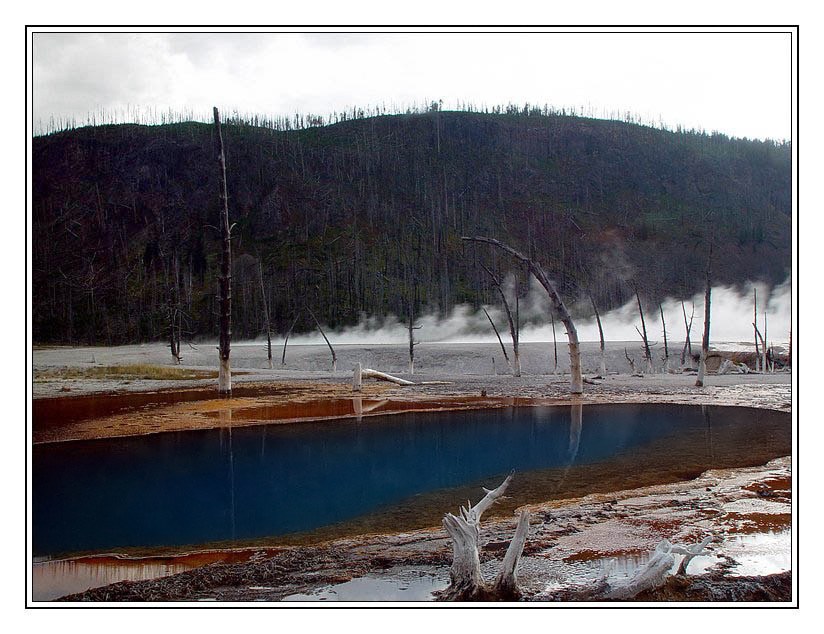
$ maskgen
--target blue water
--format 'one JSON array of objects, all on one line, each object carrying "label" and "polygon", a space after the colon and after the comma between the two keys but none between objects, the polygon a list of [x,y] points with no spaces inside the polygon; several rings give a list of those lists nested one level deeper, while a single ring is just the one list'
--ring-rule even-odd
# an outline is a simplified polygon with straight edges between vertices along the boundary
[{"label": "blue water", "polygon": [[[585,406],[579,423],[571,417],[571,407],[529,407],[449,412],[417,412],[355,420],[165,433],[142,437],[36,445],[33,457],[33,547],[35,556],[82,551],[101,551],[125,547],[169,546],[261,537],[311,530],[398,504],[413,495],[477,482],[498,485],[501,474],[575,465],[586,466],[665,438],[707,436],[708,410],[686,406]],[[784,439],[790,424],[783,418],[774,424],[775,414],[726,407],[722,427],[732,430],[742,447],[753,437],[749,428],[755,423]]]}]

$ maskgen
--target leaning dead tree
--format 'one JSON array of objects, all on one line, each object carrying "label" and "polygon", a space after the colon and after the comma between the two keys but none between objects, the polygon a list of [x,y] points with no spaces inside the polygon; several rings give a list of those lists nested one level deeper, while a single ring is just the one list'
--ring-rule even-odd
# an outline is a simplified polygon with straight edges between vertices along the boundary
[{"label": "leaning dead tree", "polygon": [[[503,343],[499,332],[487,310],[482,306],[482,309],[494,331],[501,347],[503,355],[510,369],[514,374],[512,364],[506,351],[505,345]],[[494,357],[493,362],[494,364]]]},{"label": "leaning dead tree", "polygon": [[694,302],[692,306],[692,311],[688,322],[687,320],[684,302],[681,301],[686,333],[686,340],[685,340],[681,355],[681,363],[682,369],[685,364],[687,354],[689,354],[689,358],[692,359],[692,352],[690,335],[694,314]]},{"label": "leaning dead tree", "polygon": [[312,311],[307,307],[306,309],[315,322],[317,327],[327,344],[330,350],[332,358],[332,373],[336,372],[336,366],[337,360],[335,351],[325,334],[318,320]]},{"label": "leaning dead tree", "polygon": [[516,316],[514,318],[499,278],[488,268],[484,264],[479,265],[484,269],[491,279],[501,298],[509,325],[513,349],[513,360],[511,364],[507,358],[507,361],[514,377],[521,377],[521,368],[519,348],[519,285],[517,279],[515,296],[516,302]]},{"label": "leaning dead tree", "polygon": [[602,378],[606,378],[605,349],[605,344],[603,330],[600,315],[591,292],[589,292],[589,297],[594,310],[600,338],[600,375]]},{"label": "leaning dead tree", "polygon": [[702,387],[704,383],[704,378],[706,371],[706,359],[708,354],[710,331],[711,295],[711,272],[712,250],[712,244],[710,244],[706,273],[705,305],[704,326],[700,359],[698,373],[696,383],[696,387]]},{"label": "leaning dead tree", "polygon": [[636,330],[642,338],[644,346],[644,350],[646,365],[646,370],[649,374],[653,372],[652,359],[645,323],[645,319],[638,289],[637,284],[631,282],[636,297],[641,321],[642,329],[640,332],[636,326]]},{"label": "leaning dead tree", "polygon": [[216,134],[216,140],[218,144],[218,161],[221,184],[220,196],[222,205],[221,230],[222,245],[221,272],[219,280],[220,329],[219,348],[219,372],[218,381],[220,394],[231,396],[230,341],[231,343],[231,261],[230,228],[229,224],[225,158],[221,127],[218,110],[215,106],[213,111]]},{"label": "leaning dead tree", "polygon": [[295,317],[292,323],[285,336],[283,347],[282,358],[282,366],[285,365],[285,359],[286,347],[288,343],[288,340],[297,322],[300,315],[299,311],[295,316]]},{"label": "leaning dead tree", "polygon": [[492,245],[505,251],[527,266],[530,271],[545,289],[555,310],[559,315],[566,328],[569,341],[569,348],[571,379],[571,393],[580,395],[583,391],[583,382],[581,370],[580,350],[577,332],[572,319],[565,305],[539,263],[531,259],[509,246],[495,239],[477,236],[473,237],[462,236],[461,240],[485,243]]},{"label": "leaning dead tree", "polygon": [[553,335],[553,343],[554,361],[553,374],[557,374],[558,365],[557,342],[556,331],[555,327],[554,312],[550,311],[552,331]]},{"label": "leaning dead tree", "polygon": [[450,585],[438,596],[442,600],[459,601],[514,600],[520,598],[521,594],[517,584],[516,569],[524,548],[529,528],[529,514],[526,510],[521,512],[515,533],[506,552],[499,572],[491,586],[483,580],[480,568],[480,523],[482,514],[498,500],[502,497],[512,478],[512,473],[494,490],[484,489],[486,496],[474,506],[461,507],[459,516],[448,513],[443,520],[443,524],[453,543],[453,561],[450,571]]},{"label": "leaning dead tree", "polygon": [[271,332],[269,313],[265,289],[263,277],[262,259],[259,259],[259,277],[264,313],[267,338],[267,348],[268,368],[272,370],[272,355]]}]

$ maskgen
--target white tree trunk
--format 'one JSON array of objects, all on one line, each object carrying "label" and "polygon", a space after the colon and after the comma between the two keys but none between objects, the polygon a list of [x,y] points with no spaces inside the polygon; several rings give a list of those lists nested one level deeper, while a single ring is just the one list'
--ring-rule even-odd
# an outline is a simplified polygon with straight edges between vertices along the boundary
[{"label": "white tree trunk", "polygon": [[395,383],[395,384],[403,386],[414,385],[413,382],[381,372],[367,368],[363,368],[361,371],[362,378],[373,378]]},{"label": "white tree trunk", "polygon": [[219,374],[218,378],[219,384],[219,393],[224,394],[231,395],[231,391],[232,387],[231,380],[230,362],[229,359],[223,359],[219,354]]},{"label": "white tree trunk", "polygon": [[362,367],[361,363],[357,363],[354,368],[353,381],[352,387],[354,392],[360,392],[362,388]]}]

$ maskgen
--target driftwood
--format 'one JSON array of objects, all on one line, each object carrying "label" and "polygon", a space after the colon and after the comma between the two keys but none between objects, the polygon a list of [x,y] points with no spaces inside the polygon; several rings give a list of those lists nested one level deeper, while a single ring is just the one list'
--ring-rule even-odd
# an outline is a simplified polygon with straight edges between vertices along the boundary
[{"label": "driftwood", "polygon": [[674,555],[679,554],[685,555],[684,559],[679,567],[677,574],[682,575],[686,574],[686,569],[689,563],[694,557],[707,554],[704,549],[712,538],[707,537],[699,544],[687,547],[683,546],[673,545],[666,539],[662,540],[656,548],[647,564],[643,567],[628,581],[619,585],[607,587],[598,598],[615,600],[630,599],[642,592],[655,588],[664,584],[675,562]]},{"label": "driftwood", "polygon": [[354,366],[353,383],[353,391],[357,392],[361,390],[362,380],[365,378],[373,378],[390,382],[403,386],[415,385],[413,382],[378,371],[367,368],[362,368],[362,363],[358,363]]},{"label": "driftwood", "polygon": [[453,548],[453,561],[450,571],[450,584],[439,596],[439,600],[462,601],[495,600],[515,600],[521,596],[517,584],[516,569],[523,551],[529,528],[529,515],[527,511],[521,512],[515,533],[506,552],[500,571],[492,585],[486,584],[482,577],[480,567],[480,523],[482,514],[499,499],[502,497],[512,478],[512,473],[494,490],[484,489],[486,495],[474,507],[461,507],[459,517],[449,513],[443,518],[443,524],[452,540]]},{"label": "driftwood", "polygon": [[230,234],[231,230],[228,217],[228,203],[225,158],[221,127],[218,109],[214,107],[213,112],[216,135],[216,140],[218,144],[218,161],[221,187],[220,191],[221,207],[221,235],[222,243],[221,270],[219,280],[219,299],[220,311],[219,324],[220,328],[219,345],[219,373],[218,380],[219,394],[231,396],[230,344],[231,340],[231,253]]},{"label": "driftwood", "polygon": [[559,315],[566,328],[569,341],[569,347],[571,382],[571,393],[580,395],[583,391],[583,385],[581,369],[580,349],[577,332],[570,314],[561,298],[539,263],[531,259],[509,246],[495,239],[477,236],[473,237],[467,236],[462,236],[461,240],[486,243],[501,249],[513,256],[528,267],[530,271],[545,289],[555,310]]}]

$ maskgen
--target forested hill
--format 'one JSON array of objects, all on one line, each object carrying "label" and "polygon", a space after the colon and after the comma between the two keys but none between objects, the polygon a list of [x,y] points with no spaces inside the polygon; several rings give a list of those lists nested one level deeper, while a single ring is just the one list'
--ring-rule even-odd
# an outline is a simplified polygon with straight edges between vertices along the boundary
[{"label": "forested hill", "polygon": [[[663,296],[688,296],[702,288],[709,241],[713,242],[713,279],[718,283],[785,280],[791,265],[791,151],[789,145],[731,139],[721,135],[671,132],[627,123],[562,116],[433,112],[351,120],[322,127],[280,132],[235,121],[225,124],[230,220],[233,224],[233,337],[258,337],[264,330],[261,276],[276,333],[286,331],[300,308],[307,306],[331,328],[357,323],[363,316],[406,315],[410,299],[417,313],[430,309],[446,313],[457,303],[493,303],[497,300],[481,262],[501,273],[514,271],[512,262],[487,246],[462,243],[460,235],[487,235],[507,242],[538,258],[570,302],[591,292],[603,311],[627,301],[632,280],[650,305]],[[157,126],[117,125],[83,128],[33,139],[33,310],[35,342],[125,343],[163,338],[168,328],[168,306],[179,293],[191,336],[217,336],[217,277],[219,265],[218,174],[212,126],[196,122]],[[303,310],[295,331],[311,329],[310,317]]]}]

